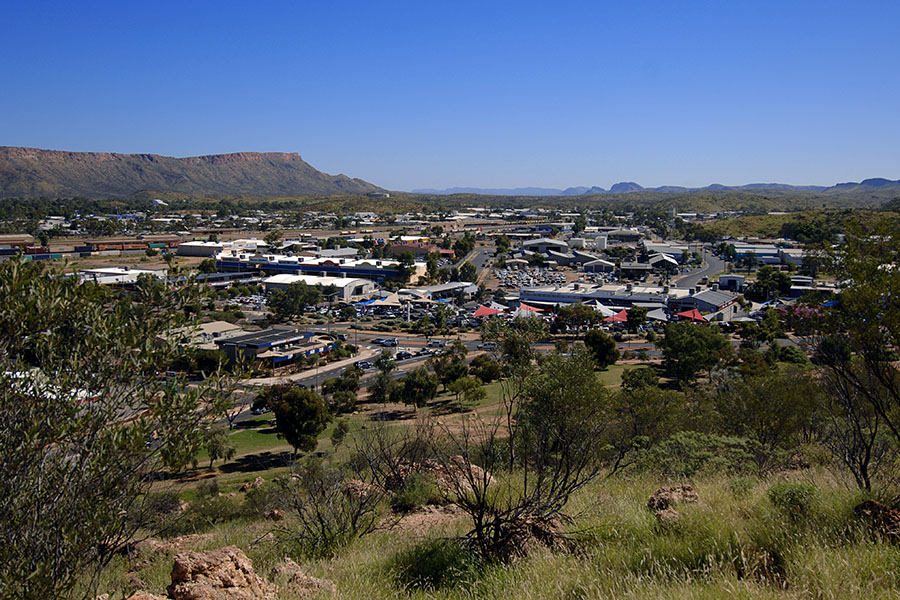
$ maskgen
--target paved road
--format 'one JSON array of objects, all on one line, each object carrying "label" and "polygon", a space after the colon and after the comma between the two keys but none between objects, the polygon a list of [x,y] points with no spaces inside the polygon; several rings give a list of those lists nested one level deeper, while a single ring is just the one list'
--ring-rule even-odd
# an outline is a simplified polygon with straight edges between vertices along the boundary
[{"label": "paved road", "polygon": [[675,282],[675,287],[680,288],[690,288],[695,286],[704,276],[711,277],[726,270],[726,262],[711,253],[703,251],[704,264],[702,267],[683,276]]},{"label": "paved road", "polygon": [[478,253],[470,261],[479,271],[484,268],[487,264],[490,258],[491,250],[483,248],[476,249]]}]

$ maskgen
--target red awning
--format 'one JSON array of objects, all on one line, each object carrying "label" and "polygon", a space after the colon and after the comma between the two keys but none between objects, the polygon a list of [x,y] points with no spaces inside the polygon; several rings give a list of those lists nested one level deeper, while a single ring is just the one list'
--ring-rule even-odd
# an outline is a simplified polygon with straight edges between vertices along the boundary
[{"label": "red awning", "polygon": [[687,318],[693,321],[706,322],[706,318],[702,316],[700,312],[696,308],[688,311],[681,312],[676,314],[676,316]]},{"label": "red awning", "polygon": [[520,303],[519,309],[522,310],[534,312],[546,312],[547,309],[543,309],[535,307],[522,303]]},{"label": "red awning", "polygon": [[606,322],[627,322],[628,318],[627,317],[627,311],[623,309],[618,313],[612,316],[608,317],[603,320]]},{"label": "red awning", "polygon": [[477,318],[492,315],[501,314],[505,311],[494,309],[484,305],[480,305],[478,309],[474,313],[473,317]]}]

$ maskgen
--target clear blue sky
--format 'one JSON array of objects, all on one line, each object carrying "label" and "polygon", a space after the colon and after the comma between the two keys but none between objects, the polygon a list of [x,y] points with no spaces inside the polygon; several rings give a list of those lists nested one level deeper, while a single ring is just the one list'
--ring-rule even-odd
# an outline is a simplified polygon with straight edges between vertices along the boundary
[{"label": "clear blue sky", "polygon": [[360,177],[391,189],[461,186],[495,187],[601,185],[632,179],[646,186],[732,184],[767,181],[821,184],[879,176],[900,179],[900,2],[712,1],[464,2],[460,1],[358,2],[17,2],[5,0],[0,21],[0,145],[182,156],[240,151],[295,151],[320,170]]}]

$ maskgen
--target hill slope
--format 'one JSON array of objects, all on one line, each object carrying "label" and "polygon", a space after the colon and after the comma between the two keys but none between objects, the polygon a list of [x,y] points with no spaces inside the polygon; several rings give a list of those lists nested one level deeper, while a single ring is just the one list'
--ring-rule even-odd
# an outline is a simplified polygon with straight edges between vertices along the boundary
[{"label": "hill slope", "polygon": [[104,198],[125,196],[143,190],[168,191],[195,194],[244,194],[262,196],[318,194],[363,193],[381,189],[368,182],[343,175],[330,175],[316,170],[295,153],[258,153],[252,152],[179,158],[148,154],[122,154],[55,151],[16,147],[0,147],[0,197],[81,196]]}]

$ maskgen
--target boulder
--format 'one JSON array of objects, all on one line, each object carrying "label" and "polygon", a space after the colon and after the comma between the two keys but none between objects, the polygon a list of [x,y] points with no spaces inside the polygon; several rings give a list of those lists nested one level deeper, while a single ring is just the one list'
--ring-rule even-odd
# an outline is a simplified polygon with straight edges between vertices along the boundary
[{"label": "boulder", "polygon": [[853,508],[857,515],[865,518],[883,535],[894,540],[900,540],[900,510],[894,509],[874,500],[867,500]]},{"label": "boulder", "polygon": [[671,508],[668,508],[654,512],[660,526],[664,528],[673,526],[677,524],[680,518],[680,516],[678,512]]},{"label": "boulder", "polygon": [[253,489],[258,488],[265,484],[265,480],[261,477],[257,477],[252,481],[246,482],[240,487],[239,492],[247,492]]},{"label": "boulder", "polygon": [[286,581],[286,586],[291,588],[295,595],[302,597],[312,596],[327,592],[333,594],[336,592],[335,584],[329,580],[306,576],[295,562],[289,558],[285,558],[282,562],[277,565],[273,570],[273,577],[279,578]]},{"label": "boulder", "polygon": [[690,485],[680,485],[660,488],[653,493],[648,500],[647,506],[650,510],[655,512],[665,510],[682,503],[696,503],[699,499],[698,495]]},{"label": "boulder", "polygon": [[161,596],[149,593],[145,591],[138,591],[129,596],[128,596],[127,600],[168,600],[165,596]]},{"label": "boulder", "polygon": [[373,484],[368,483],[357,479],[350,480],[345,483],[344,492],[350,497],[356,499],[361,498],[365,498],[371,495],[381,493],[381,488]]},{"label": "boulder", "polygon": [[275,521],[280,521],[284,519],[285,515],[284,511],[277,509],[272,509],[264,513],[264,518],[268,520]]},{"label": "boulder", "polygon": [[275,587],[254,573],[250,559],[234,545],[219,549],[203,552],[187,552],[176,555],[172,572],[172,583],[167,589],[170,597],[174,600],[275,600]]},{"label": "boulder", "polygon": [[149,556],[161,553],[179,552],[189,547],[212,539],[212,534],[207,533],[205,534],[192,534],[171,538],[167,540],[158,540],[151,538],[141,540],[133,544],[132,548],[135,553],[142,556]]}]

